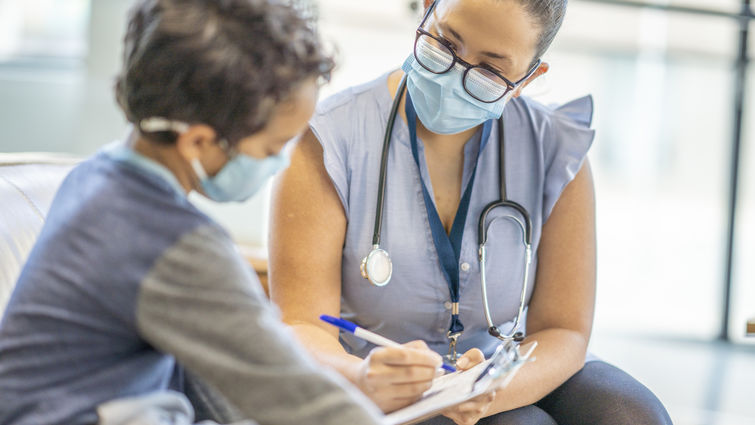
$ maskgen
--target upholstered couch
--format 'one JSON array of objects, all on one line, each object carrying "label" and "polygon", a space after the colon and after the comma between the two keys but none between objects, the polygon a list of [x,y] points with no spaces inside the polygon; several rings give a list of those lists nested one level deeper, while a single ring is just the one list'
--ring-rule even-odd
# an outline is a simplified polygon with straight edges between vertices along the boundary
[{"label": "upholstered couch", "polygon": [[35,154],[0,154],[0,317],[5,308],[22,267],[42,227],[46,215],[58,186],[78,160],[74,157],[54,154],[33,153]]},{"label": "upholstered couch", "polygon": [[[0,153],[0,317],[1,317],[23,265],[36,240],[57,189],[67,174],[80,159],[68,155],[35,153],[7,154]],[[256,271],[267,293],[267,265],[266,250],[242,245],[239,249]]]}]

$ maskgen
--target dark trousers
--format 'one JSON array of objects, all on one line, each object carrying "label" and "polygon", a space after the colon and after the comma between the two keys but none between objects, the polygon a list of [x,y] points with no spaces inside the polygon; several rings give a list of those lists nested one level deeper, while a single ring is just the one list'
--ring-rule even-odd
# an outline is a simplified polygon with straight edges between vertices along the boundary
[{"label": "dark trousers", "polygon": [[[634,425],[660,425],[673,424],[661,401],[645,386],[620,369],[601,361],[593,361],[585,364],[583,368],[558,388],[536,403],[481,419],[477,424],[484,425]],[[444,417],[438,417],[422,423],[428,425],[449,425],[454,423],[449,419]]]}]

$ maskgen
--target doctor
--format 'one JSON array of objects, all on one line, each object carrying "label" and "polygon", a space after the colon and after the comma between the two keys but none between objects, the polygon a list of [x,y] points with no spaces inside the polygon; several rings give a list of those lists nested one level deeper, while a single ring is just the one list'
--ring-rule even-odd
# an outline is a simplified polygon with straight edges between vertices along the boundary
[{"label": "doctor", "polygon": [[227,232],[187,201],[187,193],[195,190],[219,202],[240,201],[251,197],[270,175],[287,165],[283,144],[302,133],[315,107],[318,77],[327,77],[332,65],[309,25],[292,7],[266,0],[145,0],[135,3],[125,40],[124,66],[117,80],[117,100],[133,127],[126,140],[109,147],[77,166],[61,185],[36,244],[24,268],[0,326],[0,425],[187,425],[195,422],[282,425],[316,424],[325,425],[379,424],[380,412],[340,376],[325,371],[308,358],[276,315],[248,264],[239,255]]},{"label": "doctor", "polygon": [[[425,14],[401,69],[338,94],[321,103],[274,191],[271,225],[271,294],[284,316],[317,359],[339,371],[387,412],[412,403],[431,384],[437,355],[450,355],[463,370],[489,356],[499,341],[492,333],[505,338],[520,330],[526,342],[537,341],[536,362],[527,365],[507,388],[453,408],[431,423],[490,424],[670,424],[664,407],[648,389],[618,368],[587,355],[595,298],[595,229],[593,180],[586,154],[593,140],[591,99],[585,97],[553,110],[519,95],[528,84],[548,71],[549,65],[540,60],[560,28],[567,0],[425,0]],[[375,347],[319,323],[319,314],[340,315],[362,327],[408,345],[404,348]],[[479,227],[486,236],[486,262],[479,262]],[[483,214],[492,201],[507,204]]]}]

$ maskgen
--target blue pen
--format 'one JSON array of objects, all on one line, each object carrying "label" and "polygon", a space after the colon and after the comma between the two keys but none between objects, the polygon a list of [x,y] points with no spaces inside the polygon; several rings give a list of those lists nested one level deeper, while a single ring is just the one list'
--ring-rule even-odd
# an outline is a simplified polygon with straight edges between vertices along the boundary
[{"label": "blue pen", "polygon": [[[396,347],[403,347],[398,343],[360,327],[353,323],[343,319],[327,315],[321,315],[320,319],[343,330],[351,333],[360,338],[379,346]],[[442,368],[449,372],[455,372],[456,368],[450,365],[443,363]]]}]

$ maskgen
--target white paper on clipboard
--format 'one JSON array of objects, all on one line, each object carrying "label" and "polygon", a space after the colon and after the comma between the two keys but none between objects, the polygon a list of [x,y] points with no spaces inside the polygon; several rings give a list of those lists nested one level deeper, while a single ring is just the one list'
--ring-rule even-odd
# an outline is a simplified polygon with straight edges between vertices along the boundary
[{"label": "white paper on clipboard", "polygon": [[[463,372],[455,372],[436,379],[431,388],[423,394],[423,398],[413,404],[386,415],[384,425],[409,425],[436,416],[445,409],[473,398],[486,392],[506,386],[518,371],[522,365],[534,359],[531,355],[537,343],[533,342],[522,347],[513,347],[518,352],[506,361],[502,373],[495,376],[490,375],[486,372],[492,369],[491,363],[495,356]],[[485,370],[487,378],[480,379]]]}]

